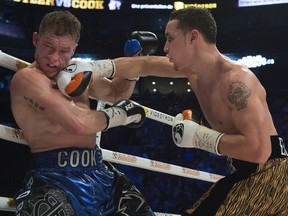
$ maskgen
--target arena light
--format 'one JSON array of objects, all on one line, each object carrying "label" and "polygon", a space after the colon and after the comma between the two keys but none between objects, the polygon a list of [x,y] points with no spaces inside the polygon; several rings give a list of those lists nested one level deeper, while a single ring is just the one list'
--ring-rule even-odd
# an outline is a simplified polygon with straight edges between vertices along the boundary
[{"label": "arena light", "polygon": [[96,59],[88,58],[74,57],[70,60],[82,61],[86,62],[90,62],[95,60]]},{"label": "arena light", "polygon": [[224,54],[228,57],[233,60],[243,64],[247,66],[249,68],[255,68],[267,65],[275,64],[275,60],[273,58],[269,59],[261,55],[248,55],[240,57],[239,55],[235,54]]},{"label": "arena light", "polygon": [[264,57],[260,56],[262,55],[259,55],[255,56],[249,56],[241,57],[243,58],[236,60],[239,62],[244,64],[249,68],[254,68],[264,66],[269,64],[273,64],[275,63],[274,59],[268,59]]},{"label": "arena light", "polygon": [[122,1],[120,0],[109,0],[108,6],[109,10],[120,10],[122,3]]},{"label": "arena light", "polygon": [[256,0],[258,1],[254,0],[238,0],[238,7],[243,7],[260,6],[266,5],[283,4],[288,3],[288,0]]}]

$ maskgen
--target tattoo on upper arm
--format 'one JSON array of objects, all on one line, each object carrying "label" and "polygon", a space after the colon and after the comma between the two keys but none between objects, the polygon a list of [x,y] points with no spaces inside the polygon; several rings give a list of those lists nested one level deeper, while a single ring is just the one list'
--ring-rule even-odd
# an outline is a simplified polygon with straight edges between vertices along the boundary
[{"label": "tattoo on upper arm", "polygon": [[41,111],[44,111],[45,109],[45,107],[40,105],[37,101],[35,101],[31,98],[24,96],[24,99],[28,101],[32,106]]},{"label": "tattoo on upper arm", "polygon": [[228,99],[230,103],[236,106],[237,110],[238,111],[239,111],[247,107],[247,100],[251,94],[251,89],[247,88],[249,87],[243,83],[239,81],[238,81],[230,84],[227,94]]}]

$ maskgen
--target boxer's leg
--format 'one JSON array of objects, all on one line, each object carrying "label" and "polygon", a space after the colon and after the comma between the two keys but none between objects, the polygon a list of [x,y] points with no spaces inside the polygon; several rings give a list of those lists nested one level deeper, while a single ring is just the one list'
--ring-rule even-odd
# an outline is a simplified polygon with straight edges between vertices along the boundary
[{"label": "boxer's leg", "polygon": [[136,186],[132,184],[128,178],[122,173],[117,170],[109,163],[108,162],[108,167],[110,167],[115,174],[115,180],[113,185],[114,191],[114,204],[116,208],[116,212],[112,215],[115,216],[122,216],[126,215],[133,216],[153,216],[155,215],[151,209],[143,196],[136,187]]},{"label": "boxer's leg", "polygon": [[24,188],[16,194],[15,198],[16,208],[16,216],[44,216],[51,215],[58,216],[56,215],[63,216],[72,216],[76,215],[71,202],[65,191],[62,190],[44,181],[31,177],[27,179],[26,184]]},{"label": "boxer's leg", "polygon": [[288,158],[278,158],[276,159],[271,159],[263,165],[259,165],[256,171],[247,178],[239,179],[237,172],[222,179],[213,186],[208,192],[203,195],[201,199],[185,212],[183,215],[188,216],[226,216],[235,215],[239,216],[246,215],[260,216],[267,215],[282,215],[288,212],[287,198],[288,196],[288,172],[287,174],[288,166]]}]

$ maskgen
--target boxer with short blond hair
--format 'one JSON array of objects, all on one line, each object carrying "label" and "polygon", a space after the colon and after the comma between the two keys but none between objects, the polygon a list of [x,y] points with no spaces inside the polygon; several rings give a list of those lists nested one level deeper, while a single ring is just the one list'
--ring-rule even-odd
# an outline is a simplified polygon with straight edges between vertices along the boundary
[{"label": "boxer with short blond hair", "polygon": [[[103,162],[101,149],[95,144],[96,132],[119,126],[139,127],[145,119],[144,109],[131,101],[122,99],[130,97],[133,91],[135,83],[122,78],[118,78],[112,81],[104,78],[113,76],[115,71],[113,61],[109,60],[94,62],[91,68],[82,67],[78,76],[65,76],[63,81],[57,83],[57,78],[61,70],[67,66],[75,52],[80,36],[81,25],[78,19],[71,13],[67,11],[54,11],[45,15],[40,23],[39,32],[33,32],[33,43],[35,47],[35,61],[30,65],[20,70],[13,76],[11,84],[11,108],[17,124],[21,128],[32,153],[32,168],[27,174],[22,187],[15,195],[15,201],[17,206],[16,215],[22,216],[61,215],[78,216],[91,215],[143,215],[150,216],[154,214],[142,195],[126,176],[115,169],[111,164]],[[88,93],[97,97],[102,94],[107,101],[114,103],[112,107],[100,111],[90,110]],[[66,79],[75,80],[70,86],[61,86],[66,84]],[[90,91],[86,87],[91,81],[94,86]],[[70,74],[74,72],[72,67],[67,69],[66,73]],[[128,196],[132,199],[122,199]],[[75,67],[81,66],[74,64]]]}]

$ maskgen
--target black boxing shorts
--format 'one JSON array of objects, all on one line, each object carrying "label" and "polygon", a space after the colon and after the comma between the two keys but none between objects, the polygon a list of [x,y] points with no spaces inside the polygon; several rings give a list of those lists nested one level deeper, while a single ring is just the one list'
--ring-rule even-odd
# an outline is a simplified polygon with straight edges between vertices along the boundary
[{"label": "black boxing shorts", "polygon": [[204,194],[193,206],[185,211],[184,216],[240,216],[247,215],[256,216],[271,215],[283,216],[288,214],[288,207],[287,203],[288,191],[288,154],[283,141],[279,136],[271,136],[272,150],[271,156],[266,163],[262,164],[251,163],[233,159],[230,161],[232,162],[231,166],[235,169],[233,173],[221,179],[211,187],[209,191]]}]

